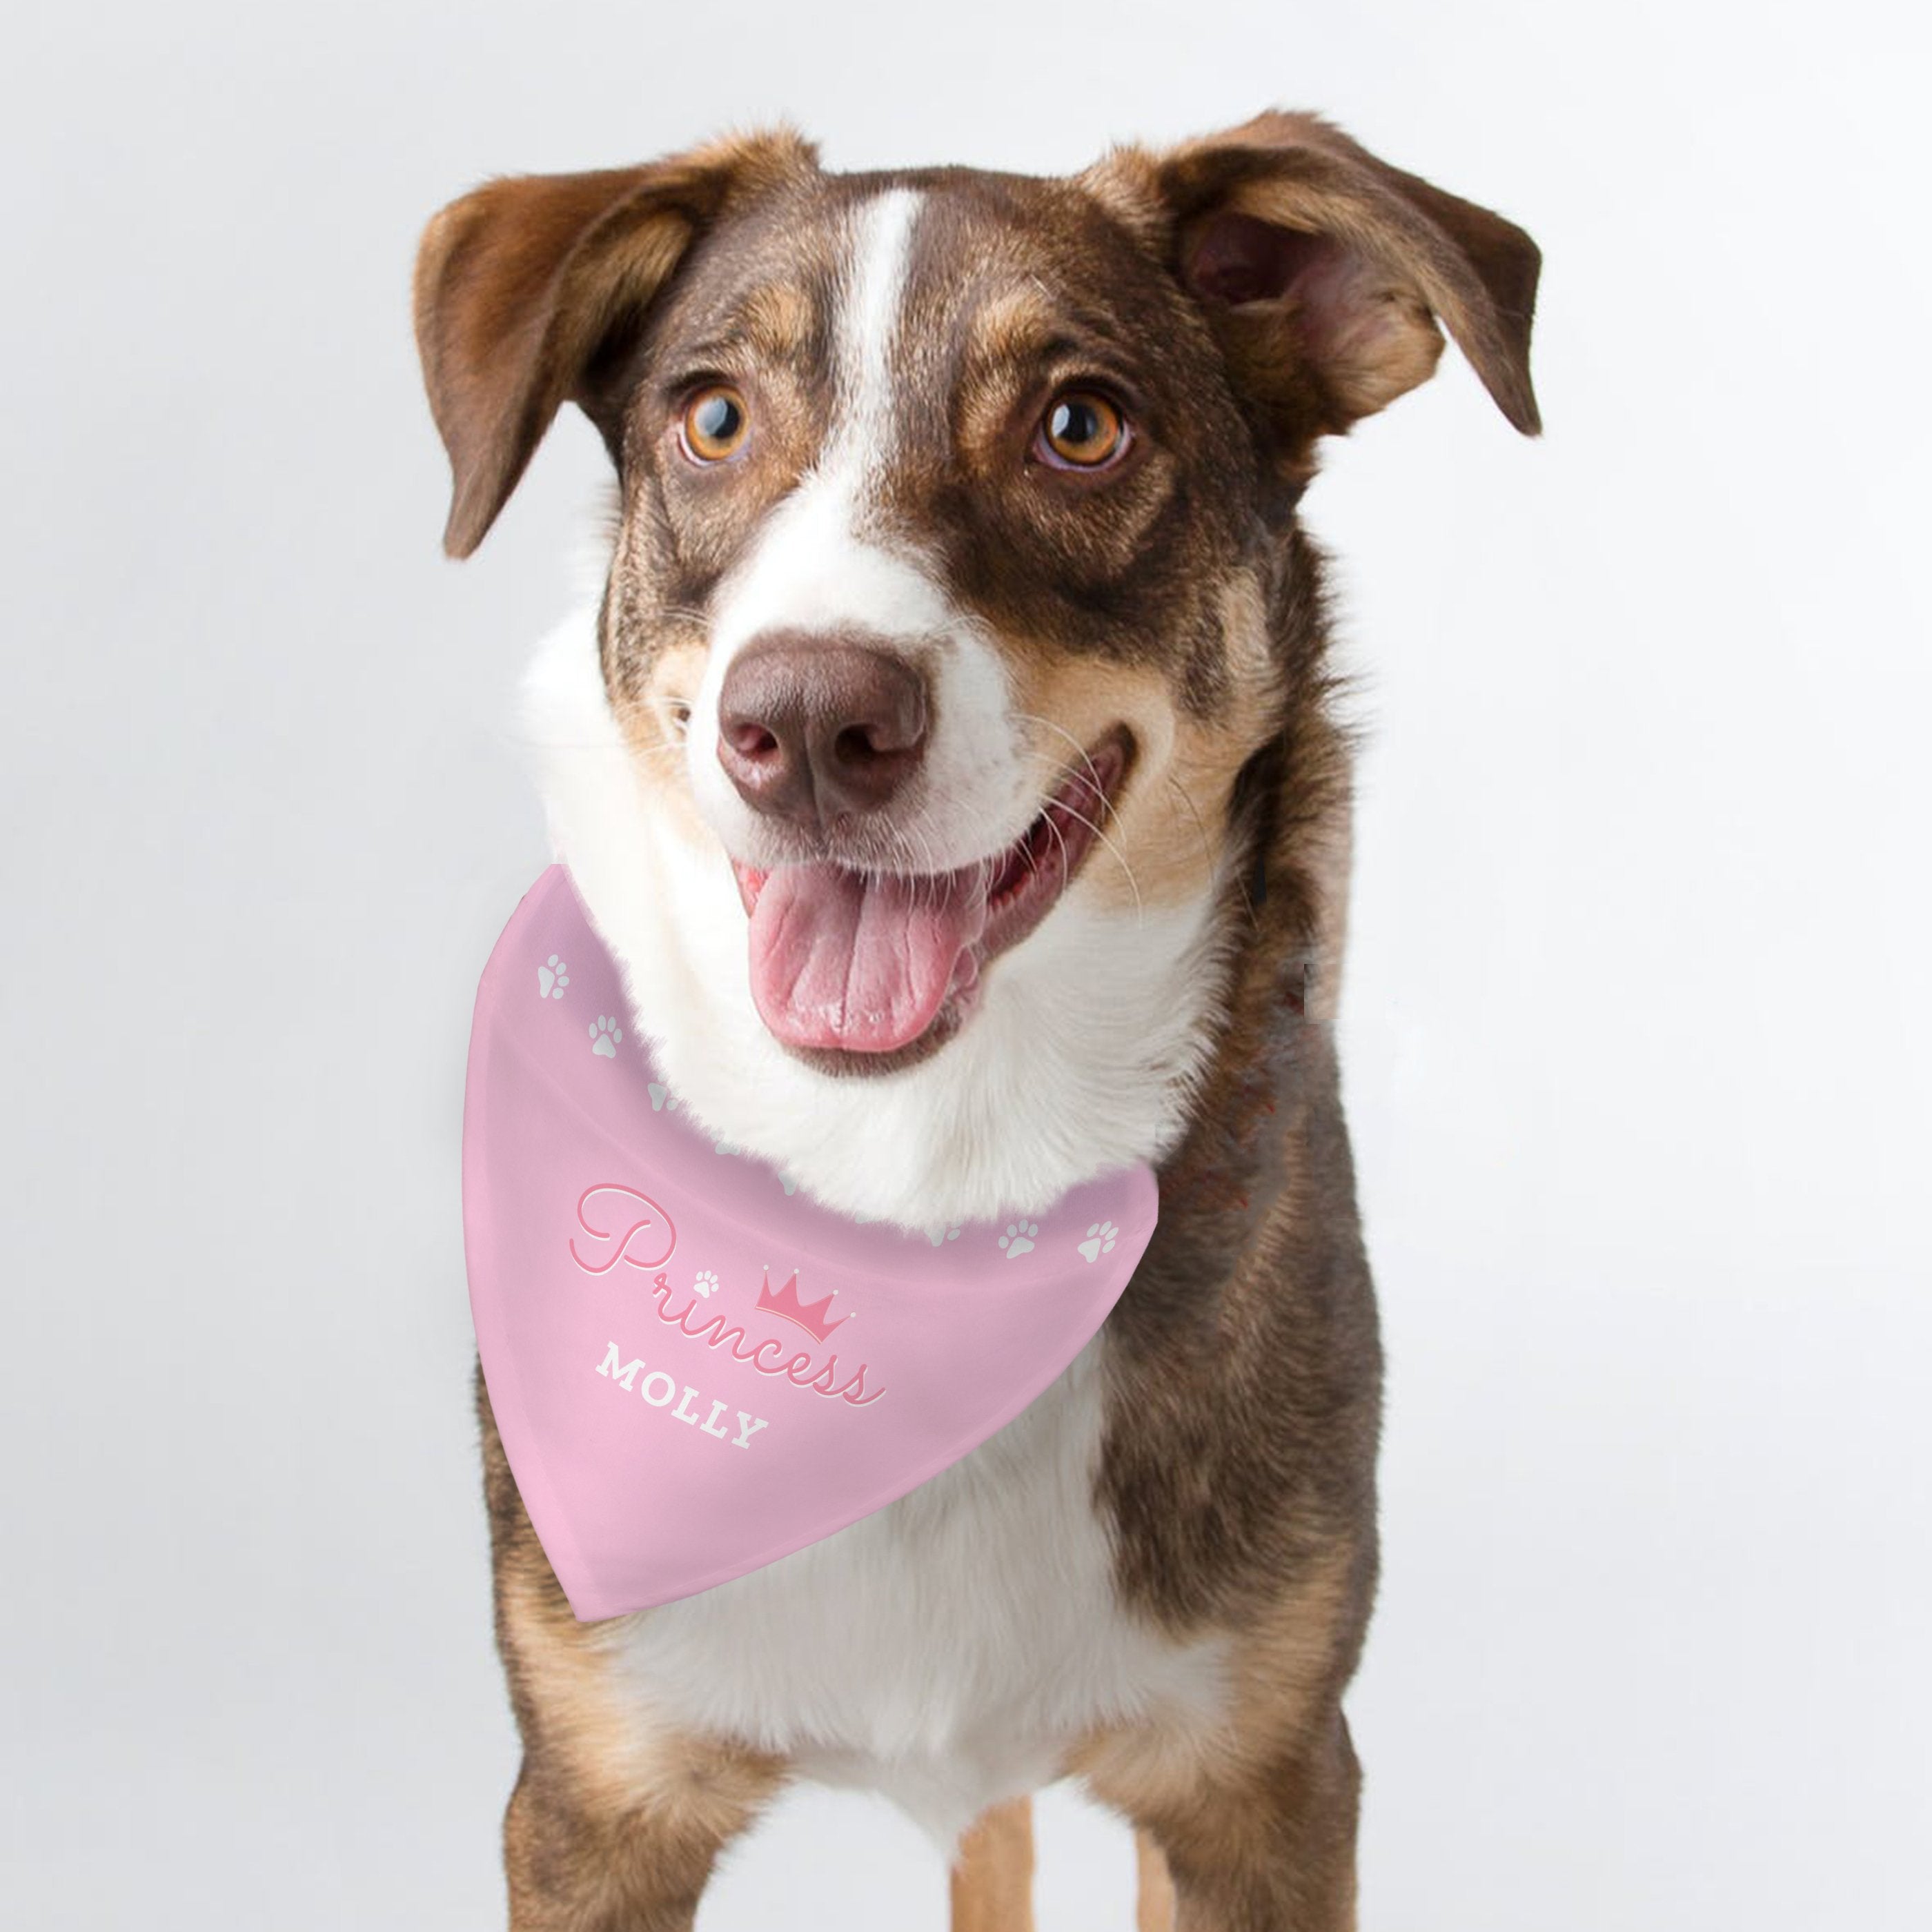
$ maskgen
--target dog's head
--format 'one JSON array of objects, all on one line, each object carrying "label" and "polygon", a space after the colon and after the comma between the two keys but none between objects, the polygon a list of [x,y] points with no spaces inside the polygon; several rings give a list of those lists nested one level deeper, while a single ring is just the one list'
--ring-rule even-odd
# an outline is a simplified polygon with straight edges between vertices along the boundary
[{"label": "dog's head", "polygon": [[[1168,1074],[1185,1073],[1168,1008],[1200,1007],[1206,916],[1238,856],[1240,781],[1312,700],[1321,646],[1311,562],[1294,520],[1317,445],[1426,378],[1448,330],[1511,423],[1536,428],[1526,358],[1537,251],[1510,223],[1385,166],[1319,120],[1272,114],[1166,154],[1119,151],[1080,177],[1051,181],[956,170],[840,176],[790,136],[748,137],[628,170],[493,182],[440,214],[422,244],[416,314],[430,397],[455,474],[446,547],[465,556],[483,538],[562,403],[574,400],[600,430],[616,469],[620,502],[597,641],[602,701],[621,740],[638,819],[678,850],[634,859],[656,880],[662,934],[615,938],[635,975],[642,952],[681,945],[715,1044],[813,1076],[896,1072],[958,1054],[1003,1000],[1057,1037],[1076,1000],[1162,1044]],[[620,926],[584,872],[624,865],[570,854],[606,931]]]}]

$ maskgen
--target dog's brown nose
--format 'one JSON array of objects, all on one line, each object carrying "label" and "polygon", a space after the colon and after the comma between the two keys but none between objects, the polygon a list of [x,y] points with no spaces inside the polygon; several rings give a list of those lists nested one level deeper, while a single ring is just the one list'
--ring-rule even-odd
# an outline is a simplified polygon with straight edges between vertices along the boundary
[{"label": "dog's brown nose", "polygon": [[886,803],[918,767],[927,735],[927,692],[924,676],[902,656],[839,636],[780,632],[754,638],[729,666],[720,693],[718,758],[733,784],[754,810],[811,826],[877,810]]}]

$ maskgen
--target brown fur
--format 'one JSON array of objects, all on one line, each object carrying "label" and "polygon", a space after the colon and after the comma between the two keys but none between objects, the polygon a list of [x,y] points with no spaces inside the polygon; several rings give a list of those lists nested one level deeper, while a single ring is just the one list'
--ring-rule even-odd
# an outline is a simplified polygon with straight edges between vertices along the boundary
[{"label": "brown fur", "polygon": [[1158,1845],[1144,1829],[1135,1832],[1136,1894],[1136,1932],[1174,1932],[1176,1900],[1172,1874]]},{"label": "brown fur", "polygon": [[[482,538],[560,402],[574,396],[596,419],[617,462],[622,502],[602,632],[606,685],[645,779],[688,812],[666,756],[703,665],[706,598],[766,512],[797,482],[825,430],[831,308],[841,222],[856,200],[892,181],[928,189],[896,372],[905,448],[880,514],[915,536],[1008,657],[1043,787],[1100,730],[1125,722],[1136,761],[1109,836],[1156,904],[1219,876],[1228,997],[1188,1132],[1162,1166],[1160,1226],[1107,1328],[1108,1418],[1096,1501],[1113,1527],[1120,1599],[1175,1639],[1218,1638],[1228,1660],[1229,1717],[1210,1730],[1163,1717],[1079,1742],[1066,1765],[1140,1827],[1143,1932],[1340,1932],[1353,1924],[1357,1767],[1341,1711],[1374,1593],[1380,1354],[1339,1093],[1333,1033],[1348,849],[1348,746],[1334,717],[1318,557],[1294,518],[1317,444],[1428,375],[1446,326],[1510,422],[1537,427],[1526,358],[1537,252],[1510,224],[1382,163],[1314,118],[1273,115],[1162,155],[1123,150],[1072,182],[932,170],[896,176],[829,177],[791,137],[754,138],[608,175],[493,184],[439,215],[425,239],[416,287],[425,374],[456,477],[448,547],[464,554]],[[526,1754],[505,1830],[515,1928],[685,1928],[716,1856],[782,1781],[784,1766],[732,1742],[616,1723],[604,1639],[571,1617],[518,1499],[479,1387],[501,1646]],[[1097,375],[1113,384],[1147,434],[1105,484],[1028,474],[1024,437],[1058,383]],[[1031,1833],[1022,1808],[993,1814],[966,1841],[954,1888],[957,1926],[1024,1928]],[[730,380],[753,399],[760,435],[729,481],[672,460],[677,402],[699,380]],[[1088,890],[1124,895],[1103,855]]]},{"label": "brown fur", "polygon": [[992,1808],[963,1838],[950,1880],[952,1932],[1034,1932],[1031,1891],[1034,1862],[1032,1809],[1030,1800],[1021,1799]]}]

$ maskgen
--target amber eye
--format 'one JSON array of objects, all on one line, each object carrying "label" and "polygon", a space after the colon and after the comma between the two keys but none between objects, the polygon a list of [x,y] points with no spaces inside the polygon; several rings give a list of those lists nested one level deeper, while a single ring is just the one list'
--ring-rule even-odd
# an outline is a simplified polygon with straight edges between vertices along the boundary
[{"label": "amber eye", "polygon": [[719,463],[734,455],[744,442],[748,430],[748,412],[743,398],[734,388],[716,384],[698,392],[686,406],[681,422],[681,439],[686,454],[700,464]]},{"label": "amber eye", "polygon": [[1123,456],[1130,443],[1129,425],[1119,409],[1106,398],[1090,392],[1068,391],[1054,398],[1042,419],[1035,442],[1035,453],[1053,466],[1090,471],[1105,467]]}]

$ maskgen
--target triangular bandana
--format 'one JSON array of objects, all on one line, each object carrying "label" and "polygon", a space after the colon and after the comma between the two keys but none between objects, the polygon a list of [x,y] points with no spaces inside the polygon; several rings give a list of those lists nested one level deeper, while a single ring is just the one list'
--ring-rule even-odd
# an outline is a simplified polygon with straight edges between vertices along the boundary
[{"label": "triangular bandana", "polygon": [[592,932],[564,869],[551,867],[524,898],[490,957],[478,994],[468,1070],[463,1159],[465,1240],[475,1330],[495,1418],[524,1504],[578,1618],[601,1619],[698,1593],[826,1536],[934,1476],[1016,1417],[1072,1361],[1118,1300],[1155,1227],[1158,1189],[1144,1166],[1084,1184],[1036,1216],[914,1232],[851,1221],[809,1201],[768,1166],[716,1144],[688,1121],[655,1074],[628,1012],[616,968]]}]

